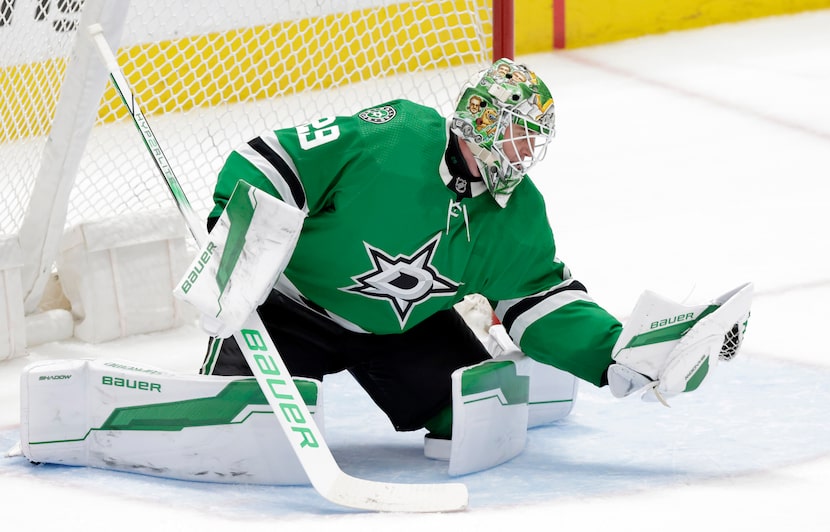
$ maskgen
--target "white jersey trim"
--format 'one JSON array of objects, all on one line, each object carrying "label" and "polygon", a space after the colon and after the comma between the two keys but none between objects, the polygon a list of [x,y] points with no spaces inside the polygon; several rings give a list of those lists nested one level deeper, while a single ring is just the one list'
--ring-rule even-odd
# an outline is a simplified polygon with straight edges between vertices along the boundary
[{"label": "white jersey trim", "polygon": [[[309,213],[307,201],[301,206],[296,203],[294,196],[284,176],[268,160],[246,143],[236,149],[238,153],[256,167],[275,187],[284,202],[303,211],[307,214]],[[290,156],[281,145],[276,135],[272,132],[267,132],[258,136],[266,145],[277,154],[298,178],[298,183],[302,186],[296,166]]]},{"label": "white jersey trim", "polygon": [[[513,321],[508,331],[511,337],[517,345],[521,345],[522,338],[527,328],[543,317],[573,302],[582,301],[593,302],[592,298],[588,294],[581,290],[561,290],[563,286],[571,284],[570,280],[553,288],[552,290],[560,290],[531,307],[517,317]],[[518,298],[520,299],[507,300],[499,302],[494,309],[498,316],[503,316],[515,305],[528,298]]]}]

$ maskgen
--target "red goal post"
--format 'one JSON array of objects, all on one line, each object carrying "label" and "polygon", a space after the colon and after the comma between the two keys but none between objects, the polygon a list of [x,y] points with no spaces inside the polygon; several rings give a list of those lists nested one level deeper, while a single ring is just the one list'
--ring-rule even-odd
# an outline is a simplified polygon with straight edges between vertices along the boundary
[{"label": "red goal post", "polygon": [[514,33],[515,29],[514,14],[514,0],[493,0],[493,21],[492,25],[493,41],[493,59],[506,58],[514,59],[515,49],[515,42]]},{"label": "red goal post", "polygon": [[[4,356],[2,332],[17,328],[16,307],[28,317],[55,304],[74,307],[74,301],[48,299],[61,275],[58,263],[72,228],[91,222],[102,225],[113,219],[113,230],[96,229],[109,242],[119,241],[114,231],[136,229],[131,216],[149,216],[175,208],[154,178],[153,167],[107,79],[107,74],[79,29],[100,22],[110,43],[118,44],[118,60],[148,115],[198,214],[206,214],[211,204],[212,182],[226,155],[240,142],[260,132],[330,114],[346,114],[383,100],[404,97],[450,112],[460,84],[494,57],[512,56],[512,0],[322,0],[310,3],[304,0],[190,0],[186,3],[157,0],[86,0],[82,2],[39,2],[35,14],[21,8],[29,3],[0,1],[0,185],[0,306],[13,309],[0,317],[0,361]],[[20,333],[5,351],[20,354]],[[120,271],[122,278],[134,273]]]}]

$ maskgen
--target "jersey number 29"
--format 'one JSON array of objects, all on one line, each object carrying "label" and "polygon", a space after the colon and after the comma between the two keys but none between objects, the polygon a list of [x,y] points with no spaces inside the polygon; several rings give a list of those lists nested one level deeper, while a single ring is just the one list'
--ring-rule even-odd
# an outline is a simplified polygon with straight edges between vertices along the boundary
[{"label": "jersey number 29", "polygon": [[298,135],[300,147],[304,150],[308,150],[326,143],[336,140],[340,136],[340,131],[338,125],[330,125],[335,121],[335,117],[325,117],[314,120],[307,124],[296,127]]}]

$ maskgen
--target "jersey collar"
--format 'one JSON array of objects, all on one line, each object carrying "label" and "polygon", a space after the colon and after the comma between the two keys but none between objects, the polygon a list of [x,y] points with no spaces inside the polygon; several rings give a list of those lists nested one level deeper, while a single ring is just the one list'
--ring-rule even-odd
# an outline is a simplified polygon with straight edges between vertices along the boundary
[{"label": "jersey collar", "polygon": [[476,197],[488,190],[482,179],[472,175],[464,162],[458,143],[458,137],[449,130],[449,120],[447,126],[447,147],[439,165],[439,174],[446,187],[456,195],[456,201],[460,201],[464,198]]}]

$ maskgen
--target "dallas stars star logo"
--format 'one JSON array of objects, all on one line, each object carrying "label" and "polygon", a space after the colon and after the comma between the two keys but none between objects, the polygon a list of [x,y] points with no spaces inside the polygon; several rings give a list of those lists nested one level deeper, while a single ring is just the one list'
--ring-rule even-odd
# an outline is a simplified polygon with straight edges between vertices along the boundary
[{"label": "dallas stars star logo", "polygon": [[362,274],[351,278],[358,284],[341,289],[375,299],[387,300],[391,304],[402,329],[415,306],[435,296],[451,296],[457,292],[459,284],[441,275],[431,263],[434,252],[440,240],[439,233],[410,256],[403,255],[391,256],[365,242],[363,242],[374,268]]},{"label": "dallas stars star logo", "polygon": [[372,108],[359,113],[359,118],[365,121],[376,124],[381,124],[392,120],[396,115],[396,110],[390,106],[382,106],[380,107]]}]

